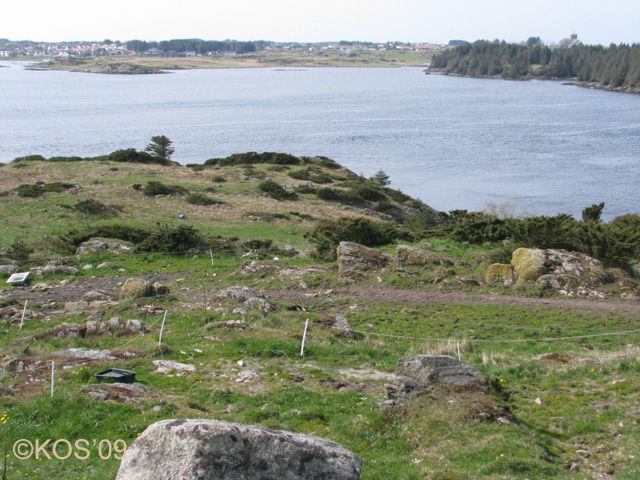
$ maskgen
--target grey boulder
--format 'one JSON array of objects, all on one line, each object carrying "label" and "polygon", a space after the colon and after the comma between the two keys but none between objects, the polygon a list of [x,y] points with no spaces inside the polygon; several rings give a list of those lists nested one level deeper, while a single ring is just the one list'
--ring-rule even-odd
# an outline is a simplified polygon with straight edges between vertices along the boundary
[{"label": "grey boulder", "polygon": [[322,438],[246,425],[203,419],[162,420],[147,428],[128,450],[122,461],[116,480],[269,480],[358,480],[363,462],[359,457],[338,444]]}]

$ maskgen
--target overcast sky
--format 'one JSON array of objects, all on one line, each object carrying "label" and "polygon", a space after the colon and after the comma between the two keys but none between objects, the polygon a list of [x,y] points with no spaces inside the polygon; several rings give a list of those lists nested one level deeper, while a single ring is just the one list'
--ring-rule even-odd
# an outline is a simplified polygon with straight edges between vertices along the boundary
[{"label": "overcast sky", "polygon": [[57,41],[84,40],[159,40],[184,38],[291,41],[309,42],[351,40],[382,42],[399,41],[445,43],[452,39],[475,40],[482,39],[518,42],[537,35],[547,43],[557,42],[575,32],[585,44],[640,43],[640,0],[618,0],[611,3],[595,0],[330,0],[311,2],[300,0],[131,0],[127,2],[74,0],[31,0],[27,2],[4,2],[0,24],[0,37],[16,40]]}]

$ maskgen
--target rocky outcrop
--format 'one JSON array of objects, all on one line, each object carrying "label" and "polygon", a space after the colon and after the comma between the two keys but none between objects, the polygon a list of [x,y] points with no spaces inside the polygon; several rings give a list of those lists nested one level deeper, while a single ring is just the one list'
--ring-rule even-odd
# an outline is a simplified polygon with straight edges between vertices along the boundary
[{"label": "rocky outcrop", "polygon": [[520,285],[535,284],[544,288],[551,288],[568,295],[580,295],[601,296],[595,289],[614,280],[613,276],[606,272],[603,265],[600,261],[581,253],[550,249],[536,249],[518,248],[513,254],[511,265],[497,264],[490,265],[485,273],[485,279],[490,282],[497,282],[507,284],[516,283]]},{"label": "rocky outcrop", "polygon": [[388,398],[399,402],[416,397],[431,390],[438,384],[449,385],[461,389],[476,389],[486,392],[488,391],[488,382],[484,375],[473,367],[464,364],[451,356],[443,355],[419,355],[415,357],[404,357],[399,359],[395,375],[390,379],[385,387]]},{"label": "rocky outcrop", "polygon": [[535,249],[519,248],[513,252],[511,264],[513,265],[514,275],[518,284],[534,283],[541,275],[544,275],[549,271],[545,265],[546,259],[545,251],[540,249]]},{"label": "rocky outcrop", "polygon": [[514,283],[514,273],[512,265],[509,265],[496,263],[489,266],[485,273],[485,279],[487,282],[498,283],[502,283],[506,285],[510,285]]},{"label": "rocky outcrop", "polygon": [[453,262],[447,259],[438,256],[418,248],[405,245],[398,245],[394,258],[395,265],[399,267],[409,266],[442,265],[453,265]]},{"label": "rocky outcrop", "polygon": [[349,242],[341,242],[337,248],[337,255],[339,272],[344,272],[372,268],[381,268],[390,265],[393,259],[391,255],[382,252],[378,250],[355,243]]},{"label": "rocky outcrop", "polygon": [[118,359],[112,355],[110,350],[95,350],[84,348],[70,348],[65,350],[53,352],[51,355],[55,356],[85,360],[109,361]]},{"label": "rocky outcrop", "polygon": [[80,270],[74,267],[69,266],[57,265],[47,265],[42,269],[41,274],[57,274],[61,273],[70,274],[77,274]]},{"label": "rocky outcrop", "polygon": [[165,360],[154,360],[153,363],[157,368],[154,373],[162,373],[166,374],[172,371],[181,372],[193,372],[197,371],[197,367],[187,364],[180,363],[175,361]]},{"label": "rocky outcrop", "polygon": [[82,387],[92,399],[102,401],[107,400],[111,400],[127,404],[136,404],[141,402],[148,395],[145,387],[139,384],[113,383],[111,384],[83,385]]},{"label": "rocky outcrop", "polygon": [[77,249],[75,253],[78,258],[91,254],[97,254],[107,252],[120,253],[120,251],[128,251],[132,248],[129,245],[119,242],[112,241],[108,242],[98,238],[94,238],[82,243]]},{"label": "rocky outcrop", "polygon": [[138,278],[128,278],[121,289],[119,300],[124,300],[157,296],[168,295],[170,291],[169,287],[161,284],[157,282],[153,284],[146,280]]},{"label": "rocky outcrop", "polygon": [[234,286],[222,290],[217,294],[216,298],[237,299],[241,304],[233,310],[233,314],[240,315],[246,314],[251,310],[259,310],[266,314],[275,311],[275,308],[265,299],[257,295],[254,291],[247,287],[241,286]]},{"label": "rocky outcrop", "polygon": [[189,480],[206,479],[229,480],[258,480],[271,479],[294,480],[358,480],[363,462],[359,457],[338,444],[322,438],[246,425],[202,419],[161,420],[148,427],[130,447],[122,461],[116,480]]},{"label": "rocky outcrop", "polygon": [[327,315],[319,319],[319,322],[330,327],[334,329],[338,332],[343,336],[350,339],[354,338],[354,333],[352,328],[348,321],[347,317],[342,314],[334,314],[332,315]]},{"label": "rocky outcrop", "polygon": [[11,274],[20,272],[20,268],[15,265],[10,264],[6,265],[0,265],[0,273],[7,273]]}]

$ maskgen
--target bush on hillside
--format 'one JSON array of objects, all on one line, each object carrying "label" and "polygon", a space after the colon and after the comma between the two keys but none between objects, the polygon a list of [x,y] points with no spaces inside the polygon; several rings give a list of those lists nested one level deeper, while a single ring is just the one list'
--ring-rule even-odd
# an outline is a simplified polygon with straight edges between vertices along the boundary
[{"label": "bush on hillside", "polygon": [[246,152],[248,153],[234,154],[225,158],[216,158],[210,159],[204,162],[204,165],[217,165],[224,166],[241,165],[264,164],[287,165],[299,165],[301,162],[300,158],[285,153],[265,152],[260,154],[256,152]]},{"label": "bush on hillside", "polygon": [[205,242],[201,234],[194,227],[190,226],[182,225],[178,227],[170,227],[166,225],[159,225],[157,229],[155,230],[141,242],[136,245],[135,251],[142,252],[151,252],[172,253],[185,252],[197,249],[203,246]]},{"label": "bush on hillside", "polygon": [[208,206],[221,204],[225,203],[223,201],[216,199],[210,197],[201,193],[193,193],[186,198],[186,202],[195,205]]},{"label": "bush on hillside", "polygon": [[286,190],[280,185],[273,181],[268,180],[260,183],[258,187],[261,191],[265,193],[272,198],[280,201],[287,200],[296,200],[299,196],[294,192],[290,192]]},{"label": "bush on hillside", "polygon": [[178,185],[163,184],[163,183],[156,181],[150,181],[142,188],[143,194],[148,196],[165,195],[184,195],[189,193],[188,189]]},{"label": "bush on hillside", "polygon": [[86,199],[88,200],[80,201],[75,204],[72,208],[77,211],[86,215],[102,216],[117,215],[117,209],[111,206],[106,205],[94,199]]},{"label": "bush on hillside", "polygon": [[322,222],[304,236],[311,242],[316,245],[315,256],[321,258],[336,259],[336,249],[341,241],[348,241],[371,247],[389,244],[401,237],[406,237],[406,232],[400,231],[394,222],[378,222],[363,218],[350,218],[345,217],[335,220],[330,220]]}]

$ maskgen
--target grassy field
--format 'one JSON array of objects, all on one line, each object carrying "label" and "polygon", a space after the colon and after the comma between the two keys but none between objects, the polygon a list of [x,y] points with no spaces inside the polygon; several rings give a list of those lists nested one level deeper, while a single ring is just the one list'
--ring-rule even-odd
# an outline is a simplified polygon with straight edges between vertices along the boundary
[{"label": "grassy field", "polygon": [[[640,329],[637,301],[570,299],[532,287],[517,288],[485,284],[481,276],[498,244],[477,245],[427,238],[417,244],[453,261],[457,277],[475,278],[477,285],[435,281],[436,266],[365,271],[357,283],[340,277],[335,263],[311,257],[312,244],[303,235],[322,220],[346,216],[390,220],[389,214],[322,199],[302,192],[297,200],[274,201],[257,187],[267,176],[279,183],[302,184],[290,176],[299,166],[265,165],[194,168],[94,161],[90,162],[23,162],[0,166],[1,251],[10,250],[19,238],[35,249],[21,268],[42,266],[53,261],[80,268],[78,274],[45,274],[31,282],[47,285],[0,291],[0,307],[12,304],[20,313],[25,299],[30,299],[24,327],[14,315],[0,318],[0,348],[4,369],[0,386],[0,448],[6,448],[5,479],[103,479],[116,477],[120,454],[106,448],[128,446],[154,421],[171,418],[213,418],[311,434],[338,442],[365,459],[362,479],[637,479],[640,475],[638,407],[640,387],[638,333],[608,335]],[[150,228],[159,222],[172,226],[189,224],[205,234],[229,240],[213,252],[164,253],[142,252],[93,254],[79,259],[60,250],[60,242],[71,229],[81,231],[101,223]],[[459,355],[463,361],[484,373],[490,380],[491,393],[457,392],[443,387],[388,411],[381,409],[387,375],[393,372],[399,358],[424,353]],[[64,311],[64,302],[79,300],[89,288],[115,292],[127,277],[158,279],[171,287],[171,295],[109,304],[77,312]],[[87,390],[99,387],[92,375],[109,366],[133,370],[146,392],[136,401],[92,399]],[[143,335],[115,333],[83,337],[58,336],[50,332],[65,324],[114,318],[142,320],[149,330]],[[87,439],[88,458],[19,459],[12,447],[19,439],[42,442],[63,439],[72,443]],[[215,296],[225,287],[243,285],[265,295],[276,311],[233,314],[237,302]],[[150,198],[132,186],[151,181],[178,185],[225,203],[207,206],[187,204],[185,194]],[[79,193],[51,192],[35,198],[15,196],[16,188],[37,182],[80,185]],[[111,361],[82,361],[52,356],[56,350],[77,348],[110,349],[118,359]],[[356,334],[351,340],[322,325],[334,312],[346,315]],[[346,169],[318,169],[313,173],[331,175],[331,187],[348,190],[357,177]],[[168,359],[196,366],[196,372],[156,374],[153,360]],[[91,199],[115,208],[107,217],[79,212],[76,204]],[[291,245],[299,252],[293,258],[265,248],[252,249],[242,240],[270,240],[276,249]],[[246,330],[219,329],[216,321],[246,320]],[[311,321],[304,357],[299,354],[305,320]],[[255,371],[259,376],[251,381],[237,382],[242,371]],[[83,266],[113,261],[112,268],[83,270]],[[56,361],[55,392],[51,397],[51,359]],[[168,312],[161,348],[158,339],[164,310]],[[393,203],[399,209],[412,210],[412,201]],[[16,371],[16,361],[24,362],[25,371]],[[64,456],[68,448],[62,443],[58,451]],[[509,421],[499,421],[506,409]]]}]

